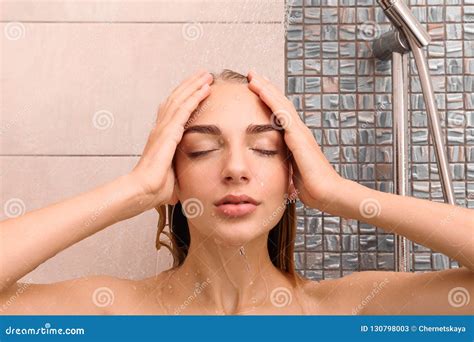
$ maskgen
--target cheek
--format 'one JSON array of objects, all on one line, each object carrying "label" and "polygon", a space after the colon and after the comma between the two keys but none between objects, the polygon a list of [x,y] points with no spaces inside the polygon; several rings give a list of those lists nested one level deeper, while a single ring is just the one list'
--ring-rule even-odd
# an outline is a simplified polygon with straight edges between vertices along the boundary
[{"label": "cheek", "polygon": [[187,162],[178,162],[176,168],[175,168],[179,190],[178,198],[182,204],[186,199],[195,199],[200,202],[203,206],[211,205],[215,198],[219,179],[218,177],[216,168],[211,167],[207,164],[203,163],[195,163],[185,161]]},{"label": "cheek", "polygon": [[257,167],[253,173],[255,177],[255,181],[262,191],[267,192],[269,196],[274,197],[278,195],[288,191],[289,179],[289,175],[288,170],[283,162],[271,163],[262,163]]}]

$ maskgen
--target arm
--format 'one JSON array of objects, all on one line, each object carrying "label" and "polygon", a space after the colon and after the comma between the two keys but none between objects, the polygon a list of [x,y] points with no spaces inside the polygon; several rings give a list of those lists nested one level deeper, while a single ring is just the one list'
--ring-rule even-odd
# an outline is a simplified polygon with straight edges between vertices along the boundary
[{"label": "arm", "polygon": [[[177,144],[182,136],[183,128],[191,113],[210,92],[208,84],[212,80],[212,76],[202,69],[181,83],[160,107],[156,124],[150,134],[141,158],[133,170],[129,173],[88,192],[31,212],[19,217],[0,222],[0,312],[17,313],[46,313],[67,312],[94,313],[101,310],[91,299],[102,286],[112,290],[120,288],[120,293],[131,287],[127,280],[104,276],[97,276],[69,280],[51,284],[33,284],[15,283],[21,278],[58,253],[81,240],[113,224],[137,215],[162,204],[175,204],[177,200],[174,173],[171,167]],[[130,294],[122,297],[130,298]]]},{"label": "arm", "polygon": [[[285,141],[293,155],[292,166],[293,180],[299,198],[306,206],[316,208],[334,215],[366,222],[390,232],[404,236],[413,241],[445,254],[466,266],[458,269],[450,269],[436,272],[412,273],[372,271],[364,272],[355,272],[342,282],[349,285],[344,292],[349,295],[348,302],[354,298],[360,298],[360,303],[367,303],[361,312],[371,314],[397,313],[401,314],[472,313],[474,301],[470,300],[474,293],[474,211],[456,206],[376,191],[340,176],[328,162],[311,132],[300,119],[292,103],[267,79],[252,71],[248,75],[250,82],[249,86],[270,108],[285,130]],[[388,284],[372,299],[375,283]],[[460,297],[461,304],[456,303]]]},{"label": "arm", "polygon": [[0,292],[6,290],[18,280],[61,251],[91,235],[115,223],[137,215],[145,210],[150,200],[129,175],[125,175],[90,191],[40,209],[32,211],[20,217],[8,219],[0,223]]},{"label": "arm", "polygon": [[410,240],[442,253],[459,262],[470,270],[474,272],[474,211],[462,207],[405,196],[383,192],[371,189],[350,180],[342,178],[339,187],[333,190],[332,196],[328,199],[321,209],[333,215],[359,220],[381,228],[386,231],[407,237]]},{"label": "arm", "polygon": [[380,227],[386,231],[402,235],[413,241],[445,254],[467,267],[431,272],[398,272],[376,271],[355,272],[349,276],[358,287],[347,289],[361,301],[354,309],[357,314],[379,315],[388,314],[464,314],[473,314],[474,302],[471,298],[474,294],[474,248],[473,243],[474,213],[469,209],[431,201],[377,191],[366,187],[353,181],[342,178],[339,187],[335,187],[332,198],[328,200],[321,210],[347,218],[353,218]]}]

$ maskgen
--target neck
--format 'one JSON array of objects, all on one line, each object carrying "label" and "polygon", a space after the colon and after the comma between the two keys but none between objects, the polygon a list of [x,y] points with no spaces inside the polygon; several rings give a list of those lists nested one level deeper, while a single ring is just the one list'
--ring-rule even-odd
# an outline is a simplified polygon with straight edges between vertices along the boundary
[{"label": "neck", "polygon": [[240,245],[230,246],[217,241],[211,237],[198,236],[197,230],[193,230],[192,242],[185,261],[172,275],[171,281],[175,280],[186,288],[184,292],[187,298],[198,286],[200,290],[195,302],[202,306],[204,310],[214,313],[221,313],[228,314],[250,312],[256,307],[270,304],[270,293],[273,288],[280,286],[291,286],[285,274],[278,268],[274,266],[268,253],[267,244],[268,233]]}]

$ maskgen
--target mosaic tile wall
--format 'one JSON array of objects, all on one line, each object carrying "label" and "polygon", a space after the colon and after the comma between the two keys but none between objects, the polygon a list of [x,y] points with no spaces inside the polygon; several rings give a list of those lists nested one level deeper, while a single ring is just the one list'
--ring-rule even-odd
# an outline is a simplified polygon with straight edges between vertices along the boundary
[{"label": "mosaic tile wall", "polygon": [[[286,55],[286,91],[302,118],[313,133],[328,159],[340,174],[368,187],[387,192],[394,192],[393,171],[393,136],[391,106],[391,62],[375,61],[372,55],[372,40],[392,27],[379,6],[374,0],[287,0]],[[425,51],[428,57],[439,112],[441,116],[457,205],[474,208],[474,93],[473,78],[474,68],[474,0],[411,0],[409,4],[414,14],[427,29],[433,41]],[[295,256],[296,266],[300,274],[312,279],[337,278],[355,271],[368,270],[394,270],[394,235],[385,233],[382,229],[364,223],[332,216],[304,206],[298,201],[298,229]],[[410,105],[409,118],[410,196],[444,202],[420,86],[413,57],[410,62]],[[413,272],[459,267],[455,261],[416,243],[411,243]]]}]

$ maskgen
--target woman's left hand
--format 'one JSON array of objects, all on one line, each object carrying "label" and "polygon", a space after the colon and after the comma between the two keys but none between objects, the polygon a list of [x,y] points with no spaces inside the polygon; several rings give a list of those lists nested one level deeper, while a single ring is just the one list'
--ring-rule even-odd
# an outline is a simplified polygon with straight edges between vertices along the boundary
[{"label": "woman's left hand", "polygon": [[[273,113],[271,119],[272,124],[279,129],[285,129],[284,136],[285,142],[293,155],[291,159],[293,187],[296,186],[297,193],[299,198],[306,206],[323,210],[330,200],[337,188],[342,185],[343,179],[327,160],[310,130],[301,120],[292,102],[281,93],[281,91],[267,79],[252,70],[248,73],[247,77],[249,81],[249,88],[258,95],[263,102],[271,109]],[[295,191],[292,188],[290,192]]]}]

